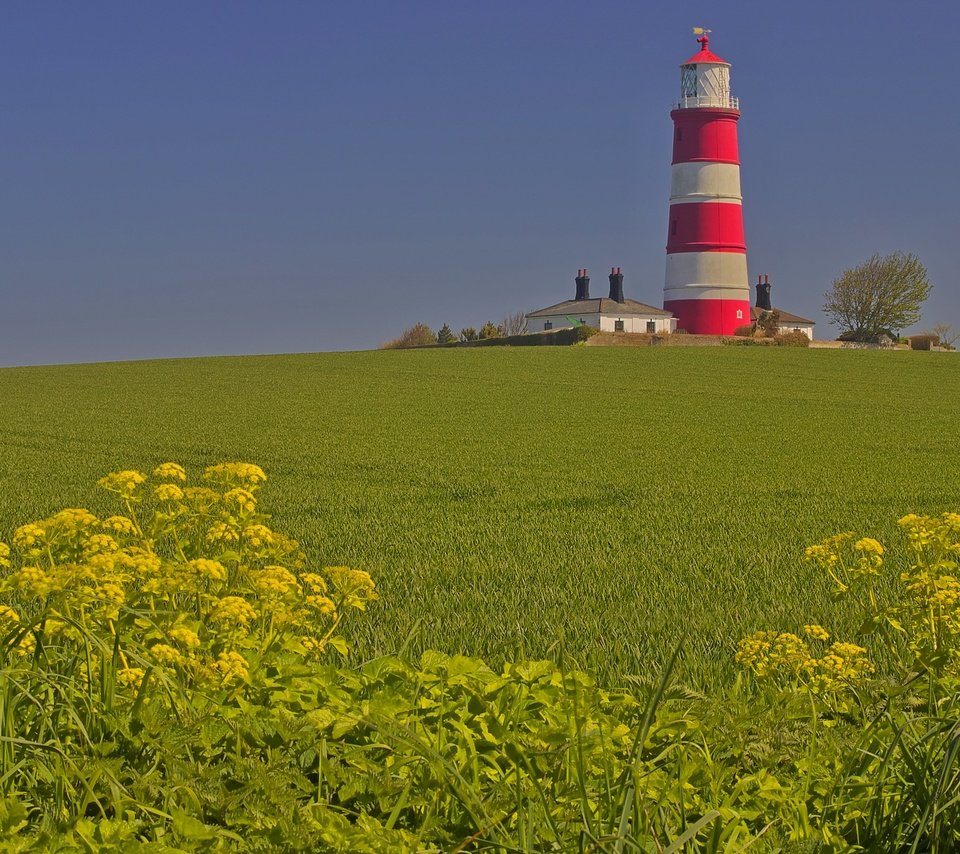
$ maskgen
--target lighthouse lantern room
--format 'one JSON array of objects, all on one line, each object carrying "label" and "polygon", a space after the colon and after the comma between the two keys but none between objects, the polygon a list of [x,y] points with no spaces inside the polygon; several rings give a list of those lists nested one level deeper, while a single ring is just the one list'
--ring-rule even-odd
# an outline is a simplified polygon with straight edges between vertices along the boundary
[{"label": "lighthouse lantern room", "polygon": [[700,50],[681,66],[681,94],[671,114],[674,124],[673,156],[664,299],[664,309],[677,316],[677,327],[690,333],[732,335],[737,327],[750,323],[750,297],[743,223],[737,128],[740,113],[738,100],[730,95],[730,64],[709,50],[709,31],[699,31]]}]

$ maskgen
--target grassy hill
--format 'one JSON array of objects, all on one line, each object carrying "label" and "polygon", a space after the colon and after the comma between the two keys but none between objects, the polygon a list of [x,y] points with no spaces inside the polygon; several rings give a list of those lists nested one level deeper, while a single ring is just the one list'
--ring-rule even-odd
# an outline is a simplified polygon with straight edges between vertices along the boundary
[{"label": "grassy hill", "polygon": [[904,513],[960,509],[960,427],[954,405],[960,397],[960,362],[948,354],[733,348],[574,348],[526,349],[496,348],[205,359],[0,370],[0,540],[20,523],[67,506],[108,507],[92,484],[105,471],[175,460],[194,469],[229,458],[258,462],[271,477],[262,497],[281,529],[299,537],[318,564],[352,564],[372,572],[384,595],[356,637],[359,656],[411,646],[487,656],[567,654],[611,681],[628,674],[650,675],[684,635],[684,678],[706,688],[729,675],[735,642],[751,630],[816,622],[835,628],[842,622],[822,576],[801,561],[803,546],[847,528],[890,539]]}]

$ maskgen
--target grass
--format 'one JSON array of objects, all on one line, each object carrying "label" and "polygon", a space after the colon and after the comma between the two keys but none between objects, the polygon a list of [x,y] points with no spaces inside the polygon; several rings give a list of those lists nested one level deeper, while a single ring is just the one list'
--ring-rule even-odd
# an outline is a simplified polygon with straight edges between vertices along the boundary
[{"label": "grass", "polygon": [[262,496],[280,528],[301,539],[318,564],[351,564],[372,572],[384,595],[356,636],[358,657],[411,646],[487,656],[493,662],[513,655],[544,656],[559,648],[607,681],[657,674],[681,636],[686,636],[678,672],[688,683],[707,690],[729,680],[735,641],[752,630],[820,621],[829,628],[845,629],[824,578],[800,560],[803,546],[844,528],[893,539],[899,515],[960,509],[960,429],[953,402],[960,398],[960,364],[949,354],[736,348],[492,348],[207,359],[0,370],[0,540],[18,524],[68,506],[108,507],[91,485],[104,471],[174,460],[194,468],[230,458],[258,462],[272,477]]}]

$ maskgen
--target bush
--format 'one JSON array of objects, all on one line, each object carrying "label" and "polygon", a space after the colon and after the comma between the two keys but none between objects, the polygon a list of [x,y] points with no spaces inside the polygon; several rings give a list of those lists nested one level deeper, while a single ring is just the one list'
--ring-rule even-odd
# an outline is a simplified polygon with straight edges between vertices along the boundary
[{"label": "bush", "polygon": [[778,346],[809,347],[810,343],[810,339],[805,333],[795,330],[778,334],[774,338],[775,344]]},{"label": "bush", "polygon": [[3,674],[0,816],[18,810],[19,822],[0,821],[0,837],[18,822],[35,831],[74,830],[82,838],[90,829],[87,816],[102,820],[107,836],[165,838],[191,848],[205,840],[208,847],[241,840],[229,827],[244,826],[247,839],[279,833],[312,848],[320,838],[298,819],[299,795],[314,760],[305,759],[304,726],[289,717],[300,704],[318,708],[318,675],[329,652],[348,652],[339,630],[343,618],[377,598],[367,573],[346,568],[308,569],[298,542],[266,526],[269,519],[259,508],[258,493],[267,476],[255,465],[229,462],[206,469],[203,485],[189,486],[184,468],[166,462],[155,469],[152,481],[138,471],[115,471],[98,482],[117,499],[119,513],[100,519],[84,509],[68,509],[15,530],[12,550],[0,542],[0,664]]},{"label": "bush", "polygon": [[755,336],[749,337],[727,336],[721,337],[721,344],[727,346],[767,346],[774,343],[773,339]]},{"label": "bush", "polygon": [[490,321],[487,321],[480,329],[478,335],[478,339],[493,339],[502,337],[501,329]]},{"label": "bush", "polygon": [[753,337],[755,333],[755,326],[752,324],[747,324],[736,327],[734,331],[734,335],[740,337]]},{"label": "bush", "polygon": [[430,327],[422,323],[418,323],[403,332],[399,338],[392,340],[381,345],[381,349],[402,349],[429,346],[437,343],[437,337],[430,328]]},{"label": "bush", "polygon": [[328,660],[345,652],[340,621],[377,599],[369,574],[344,567],[310,570],[297,543],[269,528],[258,497],[266,476],[256,465],[232,463],[207,468],[203,486],[187,486],[184,468],[165,462],[148,478],[136,471],[113,472],[99,483],[117,497],[120,513],[103,518],[72,508],[15,530],[12,549],[0,542],[0,701],[0,846],[3,850],[114,851],[146,850],[501,851],[731,850],[950,851],[960,846],[960,776],[955,765],[960,717],[960,513],[900,518],[903,547],[889,550],[875,539],[843,532],[806,549],[806,557],[860,622],[856,642],[835,638],[820,624],[757,629],[736,647],[742,676],[722,695],[706,699],[671,687],[674,654],[657,685],[610,691],[562,662],[518,661],[495,671],[478,659],[427,651],[415,662],[391,655],[350,667]]}]

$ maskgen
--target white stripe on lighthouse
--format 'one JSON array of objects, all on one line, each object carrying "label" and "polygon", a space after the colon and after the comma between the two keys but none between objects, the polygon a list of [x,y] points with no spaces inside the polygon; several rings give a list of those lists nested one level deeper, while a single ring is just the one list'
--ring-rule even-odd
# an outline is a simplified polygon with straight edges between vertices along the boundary
[{"label": "white stripe on lighthouse", "polygon": [[684,162],[673,164],[670,203],[675,204],[706,201],[719,201],[737,204],[742,204],[740,177],[740,168],[738,164],[710,162]]},{"label": "white stripe on lighthouse", "polygon": [[[736,289],[743,292],[743,299],[749,299],[749,287],[746,254],[716,251],[714,252],[689,252],[668,254],[666,264],[665,299],[714,298],[697,292],[704,288]],[[724,298],[730,298],[730,294],[726,293]]]}]

